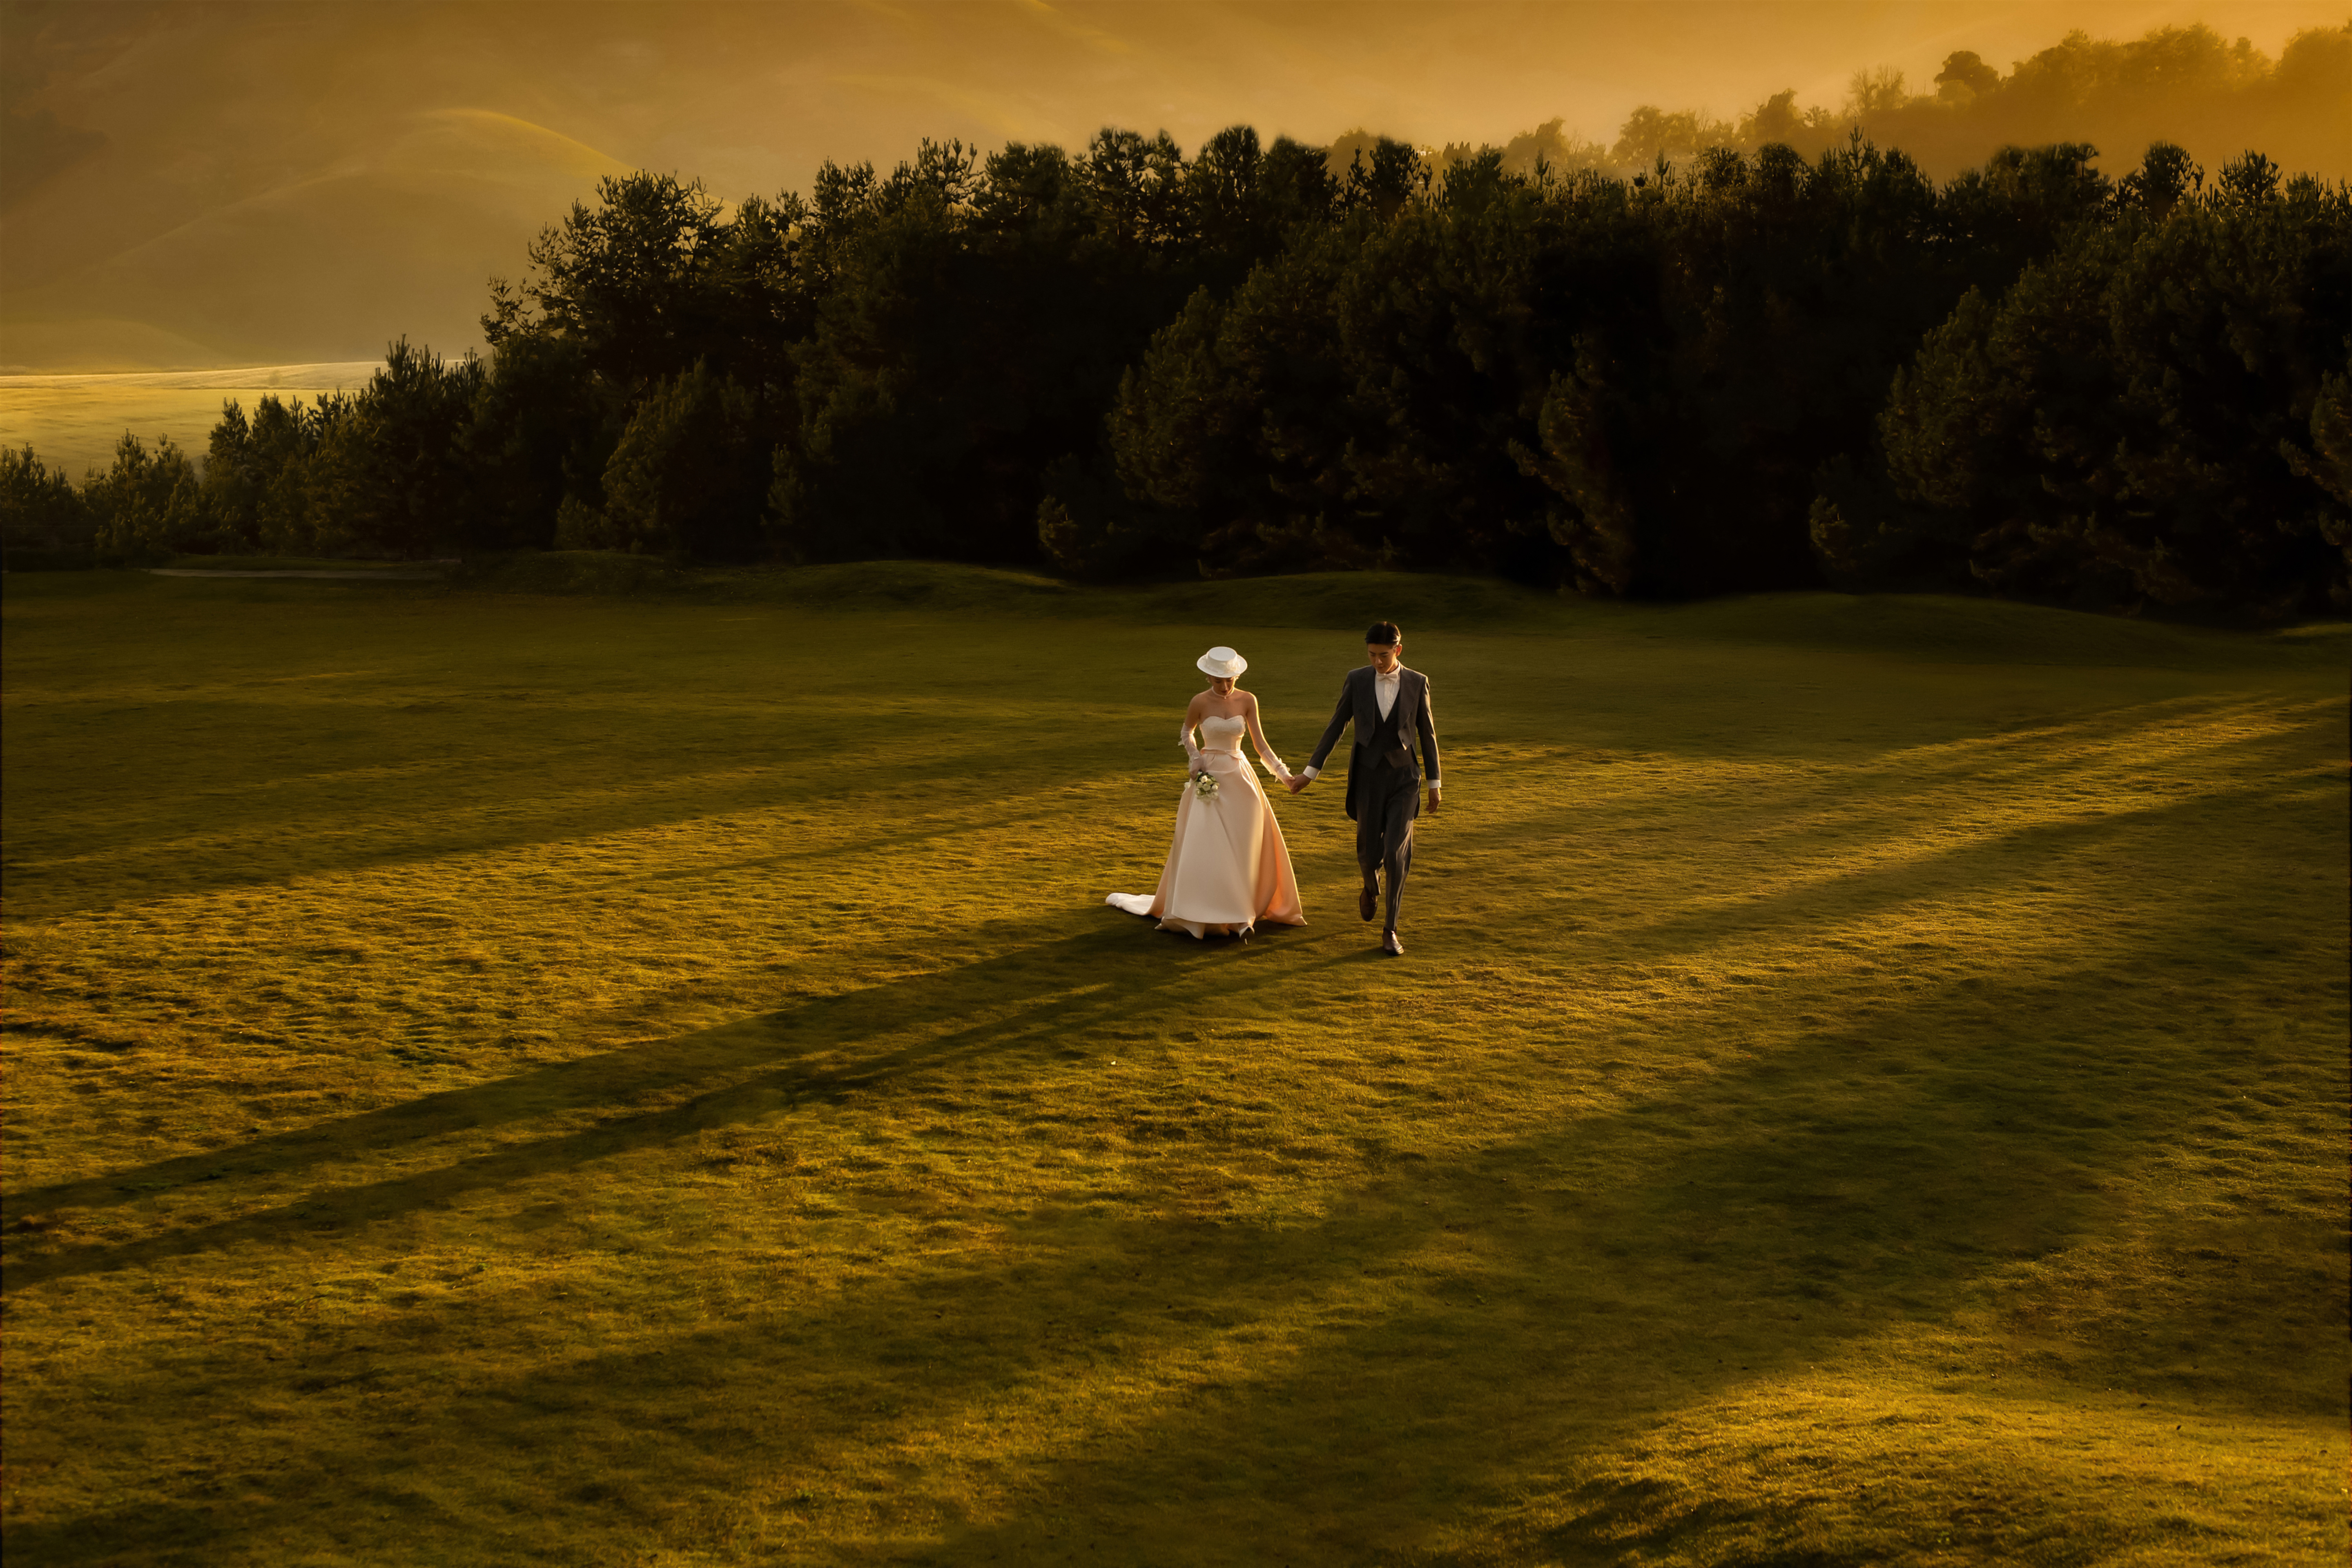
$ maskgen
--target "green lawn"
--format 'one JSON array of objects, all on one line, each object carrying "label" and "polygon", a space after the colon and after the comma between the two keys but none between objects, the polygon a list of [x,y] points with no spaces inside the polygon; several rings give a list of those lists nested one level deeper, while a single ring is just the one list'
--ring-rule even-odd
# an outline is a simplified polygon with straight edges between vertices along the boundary
[{"label": "green lawn", "polygon": [[[1673,608],[1582,605],[1467,582],[1339,575],[1097,594],[1009,575],[908,566],[656,577],[627,594],[521,594],[495,569],[451,584],[204,582],[100,574],[9,576],[5,589],[5,1536],[16,1563],[2344,1563],[2347,1546],[2347,648],[2343,628],[2224,635],[1965,601],[1790,596]],[[1101,898],[1152,886],[1182,775],[1171,732],[1205,645],[1240,647],[1277,747],[1299,766],[1375,613],[1402,620],[1447,745],[1447,807],[1423,826],[1400,962],[1372,952],[1338,787],[1277,800],[1313,922],[1240,945],[1160,935]]]}]

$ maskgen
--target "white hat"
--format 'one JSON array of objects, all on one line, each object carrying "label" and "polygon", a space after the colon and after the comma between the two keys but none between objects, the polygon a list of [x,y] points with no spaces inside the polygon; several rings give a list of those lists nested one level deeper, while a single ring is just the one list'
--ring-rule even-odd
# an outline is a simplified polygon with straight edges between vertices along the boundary
[{"label": "white hat", "polygon": [[1248,668],[1247,661],[1230,647],[1219,646],[1213,647],[1196,661],[1198,668],[1213,678],[1235,679]]}]

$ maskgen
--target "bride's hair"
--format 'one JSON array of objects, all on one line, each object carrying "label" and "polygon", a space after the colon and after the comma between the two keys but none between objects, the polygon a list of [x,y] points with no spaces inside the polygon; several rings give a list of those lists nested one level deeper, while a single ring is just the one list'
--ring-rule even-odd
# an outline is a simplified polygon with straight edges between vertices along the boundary
[{"label": "bride's hair", "polygon": [[1367,644],[1393,645],[1401,642],[1401,630],[1393,622],[1382,621],[1374,624],[1368,629],[1365,639]]}]

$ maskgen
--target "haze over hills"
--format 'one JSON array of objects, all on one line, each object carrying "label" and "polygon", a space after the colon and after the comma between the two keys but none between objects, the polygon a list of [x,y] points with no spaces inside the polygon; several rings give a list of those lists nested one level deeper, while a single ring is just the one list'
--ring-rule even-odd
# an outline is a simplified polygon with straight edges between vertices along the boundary
[{"label": "haze over hills", "polygon": [[213,370],[45,374],[0,374],[0,430],[9,447],[29,446],[54,468],[79,481],[111,464],[121,438],[128,432],[152,449],[167,438],[185,452],[201,455],[227,400],[254,410],[265,396],[310,404],[324,394],[359,391],[379,369],[380,359],[333,363],[250,366]]},{"label": "haze over hills", "polygon": [[[216,5],[5,4],[0,20],[0,369],[49,373],[373,359],[395,334],[454,353],[477,344],[487,278],[522,272],[528,241],[605,175],[641,166],[703,175],[719,196],[804,188],[822,160],[897,162],[923,136],[1082,142],[1104,122],[1169,130],[1189,148],[1234,121],[1324,144],[1361,125],[1426,143],[1506,142],[1548,121],[1605,146],[1640,103],[1706,107],[1728,124],[1785,89],[1801,104],[1839,104],[1857,69],[1899,68],[1922,92],[1951,50],[1969,47],[2004,69],[2077,26],[2113,37],[2200,19],[2273,57],[2298,29],[2343,24],[2341,5],[1657,5],[1407,7],[1043,5]],[[2350,141],[2312,125],[2317,153],[2271,145],[2283,163],[2340,177]],[[2225,124],[2194,152],[2211,162],[2236,151]],[[2140,149],[2116,145],[2107,161],[2119,173]]]},{"label": "haze over hills", "polygon": [[[487,275],[518,269],[528,237],[606,175],[626,173],[625,165],[569,138],[493,110],[437,109],[407,117],[380,149],[362,149],[283,184],[201,212],[173,228],[8,298],[10,318],[68,322],[99,314],[152,324],[231,358],[312,349],[304,358],[353,359],[381,353],[386,325],[423,341],[463,346],[473,342]],[[8,345],[9,362],[58,365],[75,350],[70,339],[32,353]],[[89,353],[93,360],[121,352],[110,343]]]}]

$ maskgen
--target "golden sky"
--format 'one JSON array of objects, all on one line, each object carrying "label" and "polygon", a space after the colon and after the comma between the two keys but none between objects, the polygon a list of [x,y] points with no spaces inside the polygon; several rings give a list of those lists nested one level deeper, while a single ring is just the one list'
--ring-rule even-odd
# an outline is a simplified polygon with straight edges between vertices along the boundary
[{"label": "golden sky", "polygon": [[0,364],[58,370],[353,358],[402,331],[450,352],[471,344],[488,274],[522,270],[522,243],[604,173],[637,165],[702,175],[722,196],[804,187],[821,160],[896,162],[922,136],[1081,143],[1105,123],[1170,132],[1188,148],[1235,121],[1318,142],[1359,126],[1423,142],[1497,142],[1559,115],[1570,130],[1604,142],[1638,103],[1738,114],[1779,89],[1834,105],[1854,69],[1894,65],[1923,89],[1952,49],[1971,48],[2002,69],[2075,29],[2118,39],[2200,20],[2274,57],[2294,31],[2346,22],[2345,0],[2212,5],[2042,0],[2038,4],[1617,0],[1545,4],[1063,3],[1029,0],[835,0],[760,4],[372,4],[11,3],[0,8]]}]

